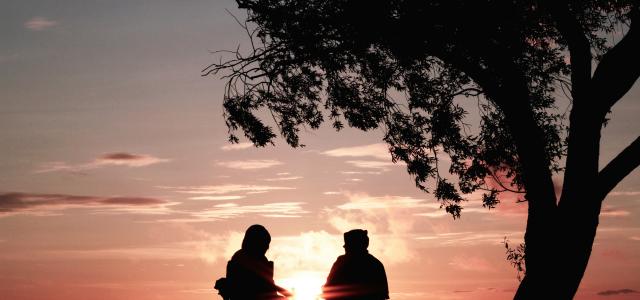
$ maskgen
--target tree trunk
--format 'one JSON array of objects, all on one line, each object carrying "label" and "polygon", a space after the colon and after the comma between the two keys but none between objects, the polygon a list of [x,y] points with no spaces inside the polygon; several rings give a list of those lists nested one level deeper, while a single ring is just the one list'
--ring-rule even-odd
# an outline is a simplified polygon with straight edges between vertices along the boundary
[{"label": "tree trunk", "polygon": [[[599,223],[600,201],[598,200],[596,205],[585,205],[578,211],[568,211],[561,213],[561,218],[560,223],[564,230],[560,231],[563,235],[558,238],[563,242],[560,244],[561,250],[560,265],[562,269],[560,273],[561,277],[559,281],[558,299],[572,299],[578,289],[588,263],[596,233],[597,227]],[[595,199],[587,199],[591,201]]]},{"label": "tree trunk", "polygon": [[[526,248],[525,257],[527,272],[516,294],[515,299],[540,299],[541,294],[550,299],[573,299],[586,269],[590,257],[598,223],[602,200],[598,187],[598,165],[601,121],[601,116],[593,114],[590,107],[576,104],[572,110],[568,153],[561,198],[554,210],[554,214],[547,214],[552,217],[542,221],[532,222],[532,208],[530,204],[529,217],[525,237]],[[529,204],[545,199],[532,198]]]},{"label": "tree trunk", "polygon": [[[600,209],[600,205],[585,207],[579,211],[567,211],[560,213],[555,221],[549,220],[548,224],[535,228],[528,225],[526,234],[528,238],[526,241],[527,271],[513,299],[573,299],[582,279],[590,257],[598,223],[598,217]],[[530,260],[529,257],[536,257],[543,260]],[[537,234],[536,230],[548,230]]]}]

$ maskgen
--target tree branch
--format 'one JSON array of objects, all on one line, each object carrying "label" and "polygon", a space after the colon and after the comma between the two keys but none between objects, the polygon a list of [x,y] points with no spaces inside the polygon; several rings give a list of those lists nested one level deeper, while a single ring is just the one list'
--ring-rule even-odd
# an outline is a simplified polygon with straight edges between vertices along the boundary
[{"label": "tree branch", "polygon": [[640,24],[640,5],[635,5],[631,14],[631,22],[630,29],[621,41],[605,54],[596,69],[593,76],[592,83],[592,89],[596,96],[602,115],[606,114],[616,102],[624,96],[632,87],[640,75],[640,37],[638,32]]},{"label": "tree branch", "polygon": [[611,161],[609,162],[607,166],[600,171],[598,176],[600,185],[599,192],[600,199],[604,200],[606,196],[619,182],[640,165],[640,137],[638,137]]},{"label": "tree branch", "polygon": [[570,54],[571,76],[572,87],[571,92],[574,99],[578,100],[583,99],[582,95],[588,95],[589,82],[591,79],[591,69],[592,55],[589,41],[586,36],[584,31],[574,14],[571,13],[567,1],[549,1],[550,5],[549,10],[557,23],[558,29],[567,42]]}]

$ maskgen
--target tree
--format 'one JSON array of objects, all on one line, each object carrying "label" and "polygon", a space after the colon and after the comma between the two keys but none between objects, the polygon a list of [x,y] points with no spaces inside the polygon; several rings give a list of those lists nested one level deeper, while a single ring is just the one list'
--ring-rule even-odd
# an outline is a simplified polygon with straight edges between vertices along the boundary
[{"label": "tree", "polygon": [[[543,290],[549,299],[571,299],[577,290],[588,262],[596,232],[602,202],[610,191],[640,163],[640,139],[635,140],[601,170],[598,162],[601,131],[612,107],[634,84],[640,74],[640,4],[636,1],[612,0],[503,1],[487,0],[465,1],[458,0],[426,1],[395,0],[385,1],[346,0],[330,1],[260,0],[236,0],[249,14],[244,26],[252,42],[248,53],[232,50],[233,57],[213,64],[204,70],[204,75],[221,72],[227,81],[224,98],[225,118],[232,142],[238,142],[237,131],[241,132],[257,146],[264,146],[277,137],[274,128],[255,115],[259,111],[269,111],[281,136],[293,147],[301,146],[298,133],[301,127],[319,128],[327,114],[337,131],[347,125],[363,130],[382,129],[394,162],[403,161],[420,189],[431,191],[454,218],[460,217],[465,194],[484,189],[483,205],[490,208],[498,204],[501,191],[522,192],[528,208],[524,253],[526,272],[515,295],[515,299],[539,299]],[[438,154],[451,157],[449,172],[456,180],[447,180],[438,166]],[[557,173],[564,177],[561,196],[557,198],[551,176]],[[480,114],[479,128],[475,129],[465,122],[470,113]],[[568,117],[557,107],[565,95],[570,101],[570,113]],[[477,110],[465,109],[464,101],[477,103]]]}]

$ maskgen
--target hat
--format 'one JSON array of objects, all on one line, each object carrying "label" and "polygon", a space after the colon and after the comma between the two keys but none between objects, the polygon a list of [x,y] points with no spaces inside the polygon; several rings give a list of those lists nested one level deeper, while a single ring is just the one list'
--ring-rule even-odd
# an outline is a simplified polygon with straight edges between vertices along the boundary
[{"label": "hat", "polygon": [[344,233],[344,238],[345,248],[362,248],[366,249],[369,243],[369,239],[367,235],[367,230],[355,229]]}]

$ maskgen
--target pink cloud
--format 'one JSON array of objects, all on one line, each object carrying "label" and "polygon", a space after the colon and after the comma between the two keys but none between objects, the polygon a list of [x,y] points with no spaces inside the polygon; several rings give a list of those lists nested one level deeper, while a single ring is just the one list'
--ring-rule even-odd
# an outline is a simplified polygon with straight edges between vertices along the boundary
[{"label": "pink cloud", "polygon": [[236,200],[244,198],[246,196],[232,195],[227,195],[223,196],[197,196],[191,197],[188,199],[195,200],[202,200],[217,201],[221,201]]},{"label": "pink cloud", "polygon": [[82,164],[71,164],[61,161],[49,162],[42,164],[36,172],[37,173],[45,173],[62,171],[75,172],[80,172],[110,166],[142,167],[170,161],[169,159],[161,158],[146,154],[135,154],[124,152],[115,152],[113,153],[106,153],[102,155],[90,162]]},{"label": "pink cloud", "polygon": [[611,206],[605,205],[601,210],[600,216],[605,217],[625,217],[630,215],[631,214],[629,211],[616,208]]},{"label": "pink cloud", "polygon": [[596,293],[601,296],[612,296],[624,294],[635,294],[640,293],[640,292],[632,289],[620,289],[616,290],[607,290]]},{"label": "pink cloud", "polygon": [[103,207],[107,207],[124,210],[139,207],[160,207],[172,204],[164,200],[154,198],[138,197],[109,197],[85,196],[62,194],[42,194],[13,192],[9,193],[0,194],[0,216],[21,213],[25,213],[45,215],[50,214],[54,211],[58,211],[70,208],[87,207],[96,208]]},{"label": "pink cloud", "polygon": [[219,162],[216,164],[225,167],[234,169],[247,170],[251,170],[268,168],[279,165],[283,164],[282,162],[274,160],[241,160],[239,161],[233,161]]},{"label": "pink cloud", "polygon": [[94,164],[98,166],[105,165],[119,165],[133,167],[140,167],[169,161],[168,159],[158,158],[150,155],[142,154],[134,154],[123,152],[118,152],[116,153],[108,153],[101,156],[94,161]]},{"label": "pink cloud", "polygon": [[33,17],[24,23],[25,28],[29,29],[33,31],[42,31],[58,25],[57,21],[50,20],[46,18],[42,17]]},{"label": "pink cloud", "polygon": [[200,219],[228,219],[248,215],[257,215],[272,218],[281,218],[286,217],[290,218],[295,217],[299,217],[303,214],[309,213],[301,207],[305,202],[277,202],[255,205],[239,205],[235,203],[227,203],[216,205],[209,209],[194,213],[193,216]]},{"label": "pink cloud", "polygon": [[251,143],[239,143],[237,144],[223,145],[220,149],[224,151],[241,150],[250,148],[254,145]]},{"label": "pink cloud", "polygon": [[280,190],[292,190],[296,188],[290,187],[259,185],[231,184],[225,184],[221,185],[190,186],[159,186],[159,188],[168,189],[181,193],[190,194],[213,195],[217,195],[235,193],[244,193],[248,194],[259,193],[263,193]]},{"label": "pink cloud", "polygon": [[381,143],[377,143],[375,144],[365,145],[359,146],[339,148],[326,151],[321,153],[321,154],[333,157],[374,157],[374,158],[390,160],[391,156],[388,149],[388,145]]},{"label": "pink cloud", "polygon": [[489,262],[485,259],[480,257],[464,256],[455,256],[448,264],[454,268],[465,271],[476,271],[483,272],[494,271],[494,269]]},{"label": "pink cloud", "polygon": [[640,191],[615,191],[609,193],[608,196],[636,196],[640,195]]},{"label": "pink cloud", "polygon": [[394,163],[385,161],[379,161],[359,160],[356,160],[352,161],[346,161],[346,163],[350,164],[355,167],[369,169],[378,169],[382,171],[388,171],[387,167],[391,167],[395,165]]}]

